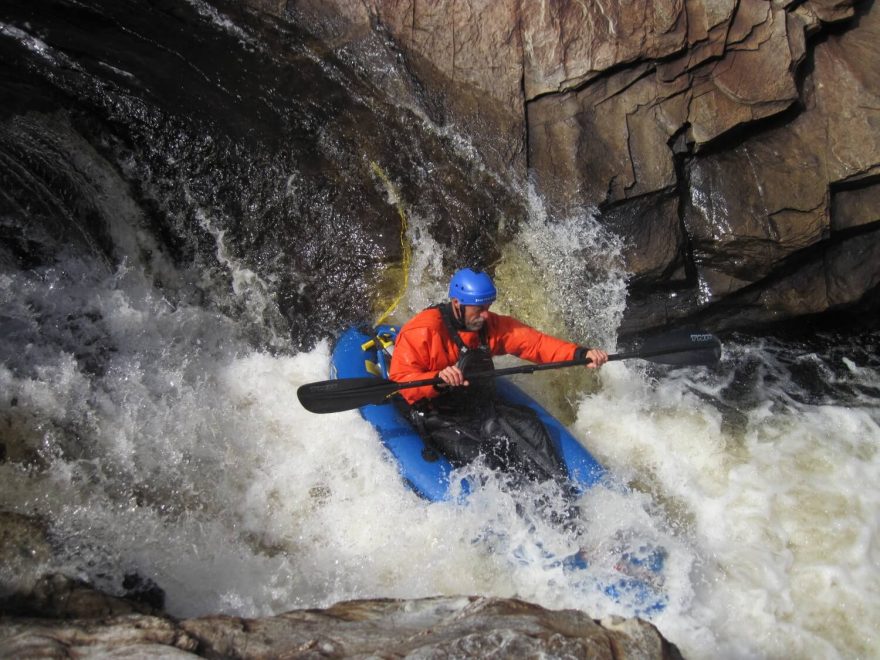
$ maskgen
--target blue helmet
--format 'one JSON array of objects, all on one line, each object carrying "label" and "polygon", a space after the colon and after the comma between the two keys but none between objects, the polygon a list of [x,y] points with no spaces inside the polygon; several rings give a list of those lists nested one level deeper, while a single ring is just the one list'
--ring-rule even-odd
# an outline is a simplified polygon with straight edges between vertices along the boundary
[{"label": "blue helmet", "polygon": [[449,298],[457,298],[462,305],[486,305],[496,301],[497,291],[490,276],[484,272],[466,268],[457,271],[451,279],[449,289]]}]

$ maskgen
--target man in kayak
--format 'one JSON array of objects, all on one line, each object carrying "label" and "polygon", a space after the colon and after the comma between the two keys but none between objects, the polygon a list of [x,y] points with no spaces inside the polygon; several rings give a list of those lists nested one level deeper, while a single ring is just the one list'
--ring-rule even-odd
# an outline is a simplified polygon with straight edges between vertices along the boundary
[{"label": "man in kayak", "polygon": [[457,467],[482,457],[490,467],[505,470],[532,480],[567,481],[565,467],[544,426],[531,408],[504,402],[495,397],[493,378],[470,378],[471,374],[493,370],[492,356],[512,354],[535,363],[544,363],[588,357],[588,368],[600,368],[608,359],[607,353],[599,349],[582,347],[542,333],[511,317],[495,314],[489,310],[498,295],[491,277],[484,272],[462,269],[453,274],[449,288],[449,302],[431,307],[421,312],[403,326],[397,336],[389,373],[391,379],[404,382],[439,377],[445,385],[401,389],[402,405],[423,437]]}]

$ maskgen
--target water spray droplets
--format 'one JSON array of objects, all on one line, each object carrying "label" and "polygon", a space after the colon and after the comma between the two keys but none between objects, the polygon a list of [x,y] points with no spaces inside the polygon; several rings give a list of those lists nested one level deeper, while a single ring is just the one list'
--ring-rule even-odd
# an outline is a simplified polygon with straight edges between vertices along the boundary
[{"label": "water spray droplets", "polygon": [[625,308],[627,276],[623,263],[621,241],[598,223],[593,210],[583,209],[560,218],[550,217],[542,199],[530,185],[528,193],[530,215],[526,225],[515,239],[528,255],[534,272],[548,299],[545,303],[548,307],[561,310],[565,321],[576,340],[610,348],[614,346],[617,330]]}]

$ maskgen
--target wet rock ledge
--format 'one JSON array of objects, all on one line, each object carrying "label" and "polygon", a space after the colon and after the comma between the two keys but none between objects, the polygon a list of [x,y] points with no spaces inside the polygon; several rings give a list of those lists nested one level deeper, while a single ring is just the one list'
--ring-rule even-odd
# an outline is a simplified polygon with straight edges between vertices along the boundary
[{"label": "wet rock ledge", "polygon": [[165,657],[252,658],[433,657],[505,657],[652,658],[682,658],[677,648],[663,637],[652,624],[636,619],[608,619],[596,622],[583,612],[571,610],[552,611],[520,600],[474,597],[441,597],[412,600],[366,600],[343,602],[326,609],[298,610],[267,618],[249,619],[219,615],[177,620],[141,601],[112,597],[65,577],[53,574],[40,580],[31,593],[18,595],[4,600],[0,620],[0,657]]}]

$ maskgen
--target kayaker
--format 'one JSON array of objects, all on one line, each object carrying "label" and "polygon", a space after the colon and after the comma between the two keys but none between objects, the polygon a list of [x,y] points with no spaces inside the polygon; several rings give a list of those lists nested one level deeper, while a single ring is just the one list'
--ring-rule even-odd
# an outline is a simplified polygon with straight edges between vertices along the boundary
[{"label": "kayaker", "polygon": [[535,363],[546,363],[584,357],[590,358],[589,368],[600,368],[609,358],[602,349],[583,347],[540,332],[511,317],[490,312],[490,307],[497,297],[495,285],[487,273],[466,268],[454,273],[449,286],[449,301],[423,310],[402,327],[396,339],[389,375],[394,381],[409,381],[439,377],[445,385],[400,390],[400,404],[427,442],[448,458],[453,465],[460,466],[481,456],[490,467],[508,470],[534,480],[566,480],[567,473],[544,426],[531,408],[502,401],[495,397],[493,377],[469,380],[469,374],[493,370],[492,356],[511,354]]}]

